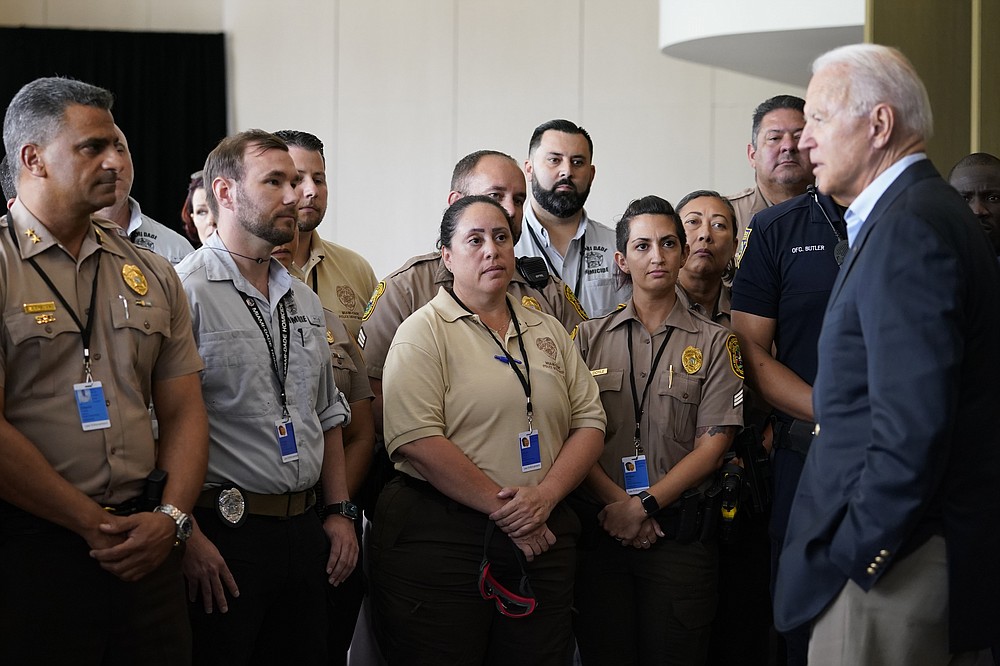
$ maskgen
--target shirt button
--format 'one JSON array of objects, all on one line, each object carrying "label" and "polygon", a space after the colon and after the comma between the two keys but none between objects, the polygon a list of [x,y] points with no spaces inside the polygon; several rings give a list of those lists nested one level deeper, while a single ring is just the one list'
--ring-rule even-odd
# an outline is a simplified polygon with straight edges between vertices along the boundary
[{"label": "shirt button", "polygon": [[686,399],[690,396],[689,395],[688,393],[684,393],[682,397],[685,399]]},{"label": "shirt button", "polygon": [[45,326],[45,330],[47,333],[51,333],[53,329],[52,328],[49,324]]},{"label": "shirt button", "polygon": [[110,453],[112,455],[116,455],[117,453],[117,449],[115,448],[111,448]]},{"label": "shirt button", "polygon": [[645,372],[640,372],[640,376],[641,378],[645,378],[647,373]]},{"label": "shirt button", "polygon": [[149,329],[150,327],[150,323],[147,321],[145,321],[144,324],[143,323],[145,329]]},{"label": "shirt button", "polygon": [[106,400],[106,406],[110,407],[110,400]]},{"label": "shirt button", "polygon": [[100,360],[101,358],[101,354],[99,353],[95,353],[93,356],[94,360]]},{"label": "shirt button", "polygon": [[642,340],[643,344],[648,344],[650,343],[650,339],[648,338],[646,338]]}]

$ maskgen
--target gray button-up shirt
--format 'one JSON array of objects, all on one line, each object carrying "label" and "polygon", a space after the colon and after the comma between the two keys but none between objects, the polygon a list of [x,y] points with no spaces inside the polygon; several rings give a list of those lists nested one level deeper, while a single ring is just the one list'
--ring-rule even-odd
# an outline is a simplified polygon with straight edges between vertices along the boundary
[{"label": "gray button-up shirt", "polygon": [[[350,422],[350,408],[334,382],[324,315],[320,301],[308,287],[292,277],[275,259],[270,261],[269,300],[243,277],[217,233],[176,267],[190,303],[195,340],[206,367],[202,375],[202,387],[209,418],[210,446],[205,488],[231,482],[250,492],[274,494],[306,490],[318,481],[322,464],[325,430]],[[264,335],[240,294],[253,297],[270,331],[279,368],[282,364],[278,305],[283,299],[289,320],[288,370],[285,385],[288,411],[293,423],[299,459],[283,463],[276,432],[276,421],[282,417],[281,391]]]}]

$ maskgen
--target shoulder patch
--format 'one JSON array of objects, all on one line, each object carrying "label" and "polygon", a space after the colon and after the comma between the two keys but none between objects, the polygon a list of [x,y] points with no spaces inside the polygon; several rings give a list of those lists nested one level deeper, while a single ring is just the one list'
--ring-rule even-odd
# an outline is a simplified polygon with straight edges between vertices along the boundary
[{"label": "shoulder patch", "polygon": [[737,251],[734,258],[734,263],[737,269],[740,267],[742,257],[747,247],[752,230],[752,226],[749,225],[744,229],[742,237],[739,242]]},{"label": "shoulder patch", "polygon": [[744,377],[744,369],[739,342],[734,334],[729,334],[726,342],[726,346],[729,357],[731,369],[736,376],[743,381]]},{"label": "shoulder patch", "polygon": [[563,284],[564,294],[566,298],[574,308],[580,317],[585,321],[589,319],[588,315],[582,307],[579,301],[568,284]]},{"label": "shoulder patch", "polygon": [[542,309],[537,299],[531,296],[526,295],[522,296],[521,303],[525,308],[533,309],[542,313]]},{"label": "shoulder patch", "polygon": [[362,317],[362,321],[367,321],[371,315],[375,307],[380,296],[384,293],[385,287],[385,281],[380,281],[371,295],[370,299],[365,309]]}]

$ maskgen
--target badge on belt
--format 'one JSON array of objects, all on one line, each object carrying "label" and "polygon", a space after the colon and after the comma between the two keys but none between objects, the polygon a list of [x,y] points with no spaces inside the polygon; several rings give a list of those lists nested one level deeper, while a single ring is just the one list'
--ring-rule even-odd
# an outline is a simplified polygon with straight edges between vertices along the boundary
[{"label": "badge on belt", "polygon": [[230,485],[221,487],[216,499],[216,512],[222,523],[229,527],[237,528],[243,525],[246,520],[247,515],[245,498],[239,488],[233,485]]}]

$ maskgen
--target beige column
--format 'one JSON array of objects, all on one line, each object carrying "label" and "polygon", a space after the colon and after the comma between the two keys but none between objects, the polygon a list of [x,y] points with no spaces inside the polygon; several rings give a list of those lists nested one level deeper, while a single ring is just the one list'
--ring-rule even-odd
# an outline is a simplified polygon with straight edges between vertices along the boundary
[{"label": "beige column", "polygon": [[934,114],[934,136],[928,146],[929,156],[944,174],[958,159],[971,152],[983,151],[1000,154],[1000,0],[867,0],[865,32],[866,41],[898,47],[911,59],[927,87]]}]

